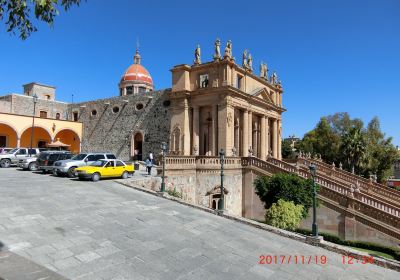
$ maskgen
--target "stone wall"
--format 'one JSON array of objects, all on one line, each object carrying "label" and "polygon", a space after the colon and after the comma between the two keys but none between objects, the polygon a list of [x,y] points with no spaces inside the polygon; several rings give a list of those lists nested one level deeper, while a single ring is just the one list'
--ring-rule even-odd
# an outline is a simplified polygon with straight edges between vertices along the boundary
[{"label": "stone wall", "polygon": [[0,99],[0,112],[3,113],[11,113],[11,95],[7,95],[5,96],[1,96]]},{"label": "stone wall", "polygon": [[[166,188],[171,190],[175,189],[180,192],[181,192],[185,201],[198,205],[211,208],[212,206],[212,192],[220,193],[219,191],[221,179],[219,169],[212,170],[185,170],[185,172],[167,172]],[[227,170],[225,173],[224,182],[224,186],[227,192],[225,195],[225,208],[228,213],[238,216],[242,216],[242,173],[241,168],[237,170]]]},{"label": "stone wall", "polygon": [[161,90],[138,95],[119,96],[110,98],[72,104],[69,105],[69,118],[72,119],[74,111],[78,113],[78,121],[83,122],[83,131],[82,152],[112,152],[119,158],[123,160],[131,160],[133,153],[132,145],[133,141],[132,139],[136,132],[142,133],[144,137],[143,146],[143,155],[146,156],[151,151],[156,155],[161,152],[161,142],[165,141],[169,143],[170,119],[170,115],[168,94],[169,90]]},{"label": "stone wall", "polygon": [[[13,94],[9,95],[3,96],[2,95],[0,103],[4,103],[0,107],[0,112],[16,114],[21,115],[32,116],[34,107],[33,99],[32,97],[18,94]],[[40,111],[47,111],[47,118],[55,119],[57,113],[60,113],[60,120],[67,120],[68,114],[68,104],[63,102],[53,101],[41,99],[38,99],[36,106],[36,116],[40,116]]]},{"label": "stone wall", "polygon": [[[333,234],[338,236],[344,240],[353,240],[371,242],[383,245],[397,247],[399,243],[398,240],[371,227],[357,220],[351,215],[346,215],[343,211],[339,212],[320,201],[320,205],[317,209],[317,222],[319,231]],[[300,228],[309,229],[311,230],[312,222],[312,207],[309,211],[309,217],[301,222]]]}]

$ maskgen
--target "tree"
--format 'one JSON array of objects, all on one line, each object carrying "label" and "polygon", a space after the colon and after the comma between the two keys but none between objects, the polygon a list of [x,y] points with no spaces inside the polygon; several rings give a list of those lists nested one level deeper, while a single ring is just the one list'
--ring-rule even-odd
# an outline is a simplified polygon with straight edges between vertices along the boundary
[{"label": "tree", "polygon": [[[32,32],[38,31],[37,30],[32,21],[33,16],[38,20],[47,23],[51,26],[54,22],[54,18],[59,14],[59,8],[63,8],[66,12],[71,6],[80,4],[81,0],[15,0],[0,0],[0,20],[6,19],[7,32],[11,32],[15,34],[17,29],[20,38],[24,40],[28,38]],[[34,11],[32,15],[32,10]]]},{"label": "tree", "polygon": [[320,154],[324,161],[329,162],[337,161],[337,157],[339,154],[340,140],[340,136],[335,133],[329,123],[327,117],[322,117],[316,127],[316,128],[306,134],[301,142],[300,146],[302,151],[311,153],[312,154]]},{"label": "tree", "polygon": [[357,174],[360,170],[361,164],[365,158],[366,152],[366,144],[365,135],[360,128],[356,127],[352,127],[349,132],[342,137],[341,150],[346,157],[346,161],[347,167],[353,170],[357,169]]},{"label": "tree", "polygon": [[367,156],[365,162],[365,168],[363,172],[365,176],[369,176],[371,174],[376,174],[379,182],[382,182],[390,176],[392,167],[394,163],[398,156],[398,152],[396,148],[392,143],[392,137],[385,138],[385,134],[381,131],[379,119],[376,117],[369,122],[366,132],[367,144]]},{"label": "tree", "polygon": [[322,117],[314,129],[305,134],[299,145],[301,150],[313,154],[321,154],[322,159],[326,162],[344,163],[344,170],[352,171],[353,165],[356,172],[368,178],[370,174],[376,174],[379,182],[383,181],[389,176],[397,154],[396,148],[392,143],[392,137],[386,137],[381,130],[379,120],[377,117],[371,120],[366,129],[361,119],[351,119],[348,113],[336,113],[333,115]]},{"label": "tree", "polygon": [[[265,208],[269,208],[280,199],[287,201],[291,201],[295,204],[304,206],[302,217],[305,218],[308,216],[308,209],[312,206],[313,190],[313,183],[311,179],[306,180],[294,174],[280,173],[271,176],[273,177],[261,176],[257,177],[254,183],[256,193],[264,204]],[[319,189],[317,185],[317,190]]]},{"label": "tree", "polygon": [[292,201],[288,202],[283,200],[284,199],[279,199],[277,203],[273,203],[271,207],[267,210],[265,216],[267,224],[280,228],[289,230],[293,230],[297,229],[301,221],[303,215],[304,205],[295,205]]}]

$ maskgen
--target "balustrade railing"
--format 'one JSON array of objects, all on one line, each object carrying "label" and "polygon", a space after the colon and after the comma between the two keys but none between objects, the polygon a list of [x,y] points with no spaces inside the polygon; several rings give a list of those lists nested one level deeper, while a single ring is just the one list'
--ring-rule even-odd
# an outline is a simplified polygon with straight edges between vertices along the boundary
[{"label": "balustrade railing", "polygon": [[353,174],[349,172],[335,167],[327,164],[321,161],[317,160],[302,158],[298,158],[297,164],[301,164],[307,166],[311,163],[313,163],[318,166],[317,171],[333,178],[337,178],[354,185],[355,187],[359,187],[363,193],[368,193],[375,194],[386,200],[390,200],[400,204],[400,192],[382,184],[376,183],[369,180],[360,176]]},{"label": "balustrade railing", "polygon": [[[385,220],[387,224],[398,229],[400,225],[400,207],[395,206],[371,195],[355,191],[347,186],[317,174],[315,179],[317,184],[321,186],[320,196],[329,193],[329,199],[341,204],[345,201],[352,201],[352,207],[358,212],[370,217],[374,217],[378,216]],[[242,166],[253,166],[264,170],[270,173],[276,173],[280,172],[291,173],[296,173],[301,177],[308,179],[312,177],[308,170],[304,167],[297,166],[297,167],[279,160],[271,158],[267,161],[263,161],[257,158],[251,157],[251,158],[242,158]],[[400,232],[396,231],[395,233],[400,237]]]}]

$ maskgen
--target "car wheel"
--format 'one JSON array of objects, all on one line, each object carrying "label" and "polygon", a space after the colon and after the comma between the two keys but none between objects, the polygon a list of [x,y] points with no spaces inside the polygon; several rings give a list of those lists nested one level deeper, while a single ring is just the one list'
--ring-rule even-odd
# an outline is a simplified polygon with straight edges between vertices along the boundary
[{"label": "car wheel", "polygon": [[42,174],[46,174],[47,172],[48,171],[44,169],[40,170],[42,171]]},{"label": "car wheel", "polygon": [[100,179],[100,174],[99,173],[96,173],[92,174],[92,181],[95,182],[99,181]]},{"label": "car wheel", "polygon": [[29,164],[28,169],[31,171],[37,171],[38,167],[36,163],[34,162],[33,162]]},{"label": "car wheel", "polygon": [[69,168],[67,173],[69,178],[74,178],[75,176],[75,171],[76,167],[73,167]]},{"label": "car wheel", "polygon": [[128,177],[128,172],[124,171],[122,174],[121,178],[123,179],[127,179]]},{"label": "car wheel", "polygon": [[4,168],[6,168],[10,167],[11,163],[12,162],[8,159],[2,159],[0,163],[0,166]]}]

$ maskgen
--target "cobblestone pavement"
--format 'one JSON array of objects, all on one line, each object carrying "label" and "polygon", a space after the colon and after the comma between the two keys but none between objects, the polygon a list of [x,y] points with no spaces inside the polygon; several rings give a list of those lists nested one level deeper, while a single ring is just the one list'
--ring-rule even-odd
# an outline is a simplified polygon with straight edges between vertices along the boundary
[{"label": "cobblestone pavement", "polygon": [[[167,200],[122,186],[110,180],[104,180],[96,183],[86,182],[16,170],[16,168],[0,169],[0,240],[4,245],[2,254],[15,254],[10,265],[0,267],[0,278],[11,279],[60,279],[58,275],[74,279],[197,279],[205,280],[222,279],[376,279],[400,279],[400,273],[370,264],[342,264],[342,259],[340,255],[229,220]],[[292,263],[259,265],[260,255],[292,255]],[[315,256],[327,256],[327,264],[315,263],[314,256],[310,264],[294,264],[294,255]],[[29,269],[27,262],[32,261],[38,267]],[[42,273],[38,278],[31,271],[36,269]],[[58,274],[48,273],[44,278],[46,268]]]}]

